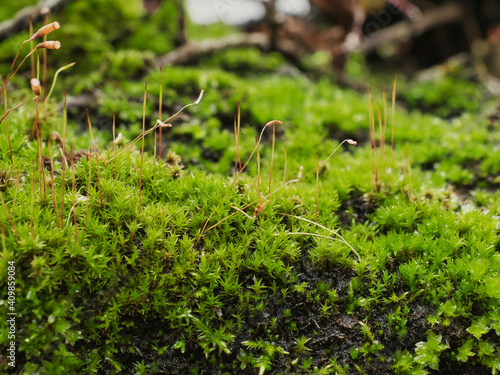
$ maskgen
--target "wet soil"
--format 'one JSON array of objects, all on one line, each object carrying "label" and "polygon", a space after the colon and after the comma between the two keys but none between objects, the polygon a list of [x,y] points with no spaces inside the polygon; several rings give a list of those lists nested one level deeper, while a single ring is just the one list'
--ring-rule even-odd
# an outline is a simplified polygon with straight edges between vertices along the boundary
[{"label": "wet soil", "polygon": [[[258,369],[249,365],[242,370],[239,358],[242,351],[251,352],[242,342],[250,340],[257,341],[261,339],[283,348],[288,354],[275,356],[271,368],[266,374],[295,374],[308,373],[299,367],[309,357],[311,361],[310,370],[316,366],[320,368],[329,364],[333,357],[341,367],[348,366],[347,374],[359,374],[354,366],[359,366],[367,374],[394,374],[392,356],[399,350],[407,350],[412,353],[417,343],[426,340],[429,329],[440,335],[451,348],[440,356],[439,370],[429,372],[433,374],[449,374],[478,375],[491,373],[486,367],[473,361],[464,364],[452,359],[449,353],[461,346],[462,340],[470,336],[465,329],[471,322],[461,319],[451,320],[450,326],[431,326],[426,319],[435,311],[420,299],[408,304],[410,308],[407,318],[407,334],[402,338],[387,324],[387,314],[396,311],[397,303],[380,303],[367,310],[360,308],[348,313],[348,305],[352,302],[349,297],[349,286],[355,274],[349,269],[334,266],[321,268],[312,266],[309,260],[304,260],[297,268],[297,284],[306,283],[311,286],[320,280],[331,285],[337,292],[339,299],[327,314],[322,314],[321,303],[312,298],[307,288],[305,292],[294,291],[285,296],[280,290],[266,299],[264,311],[259,312],[252,306],[243,312],[243,323],[229,346],[230,354],[214,352],[207,357],[197,342],[197,337],[172,328],[169,321],[160,314],[150,313],[143,316],[122,315],[121,320],[123,328],[119,335],[126,341],[112,358],[126,367],[124,374],[135,374],[134,364],[142,362],[161,373],[173,374],[258,374]],[[352,348],[359,349],[370,340],[363,333],[361,323],[366,324],[383,347],[379,352],[352,358]],[[221,309],[219,320],[213,322],[215,327],[229,321],[235,322],[231,315],[239,311],[236,301],[228,301]],[[309,350],[298,354],[295,341],[302,336],[310,338],[306,345]],[[252,283],[254,272],[241,273],[244,293]],[[407,291],[404,285],[396,283],[393,290],[387,291],[387,297],[394,292],[399,295]],[[183,337],[187,339],[184,353],[171,347]],[[97,373],[106,374],[113,372],[113,367],[108,363]],[[98,343],[90,342],[86,344],[89,350],[101,347]],[[276,280],[268,279],[263,281],[268,285]],[[167,348],[160,354],[154,348]],[[492,343],[498,341],[497,336],[491,336]],[[300,358],[296,364],[291,364],[294,358]]]}]

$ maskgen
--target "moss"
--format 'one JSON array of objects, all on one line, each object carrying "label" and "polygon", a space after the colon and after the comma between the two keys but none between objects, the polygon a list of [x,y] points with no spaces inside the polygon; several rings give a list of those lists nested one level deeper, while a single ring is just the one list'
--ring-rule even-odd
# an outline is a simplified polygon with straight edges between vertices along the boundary
[{"label": "moss", "polygon": [[[185,109],[163,134],[163,160],[154,159],[154,134],[146,135],[144,155],[141,142],[129,143],[142,133],[144,81],[148,82],[145,125],[148,130],[157,123],[160,87],[160,71],[143,66],[170,48],[171,36],[163,51],[156,36],[147,51],[138,47],[143,38],[160,28],[173,2],[169,2],[143,26],[138,1],[129,9],[117,1],[73,3],[86,16],[94,10],[129,22],[112,26],[101,20],[79,31],[80,18],[70,13],[58,34],[77,38],[49,56],[54,62],[77,57],[78,47],[87,52],[82,70],[68,70],[59,84],[70,96],[89,89],[99,90],[98,106],[90,110],[98,152],[80,157],[72,168],[66,168],[61,147],[45,140],[54,131],[64,134],[57,92],[41,118],[42,176],[37,166],[37,142],[28,138],[36,114],[33,102],[8,115],[9,137],[0,137],[0,201],[2,313],[4,317],[12,305],[16,313],[16,370],[28,373],[134,372],[151,373],[223,372],[232,373],[351,373],[357,369],[366,373],[416,373],[446,368],[477,373],[497,369],[499,288],[498,225],[498,137],[474,107],[450,120],[396,108],[393,150],[391,146],[391,115],[387,120],[384,144],[371,149],[368,96],[338,88],[327,79],[281,74],[282,60],[272,53],[259,59],[256,50],[223,53],[208,60],[205,67],[170,67],[163,71],[162,120],[197,98],[201,89],[207,90],[200,105]],[[67,149],[88,149],[92,142],[86,127],[86,116],[74,111],[66,128]],[[265,130],[259,148],[260,166],[254,154],[242,176],[233,175],[238,149],[245,164],[265,123],[275,118],[285,123]],[[8,86],[9,106],[31,97],[26,81],[18,77]],[[0,320],[0,347],[5,353],[9,345],[7,319]],[[15,268],[15,304],[8,304],[9,265]],[[114,150],[112,133],[113,110],[123,139]],[[345,137],[359,140],[357,147],[344,145],[326,162],[321,164]],[[234,123],[238,102],[241,108],[240,144],[235,142]],[[381,93],[375,89],[374,102],[385,113]],[[377,123],[376,136],[385,128]],[[103,43],[93,49],[92,39]],[[233,71],[221,71],[219,63]]]}]

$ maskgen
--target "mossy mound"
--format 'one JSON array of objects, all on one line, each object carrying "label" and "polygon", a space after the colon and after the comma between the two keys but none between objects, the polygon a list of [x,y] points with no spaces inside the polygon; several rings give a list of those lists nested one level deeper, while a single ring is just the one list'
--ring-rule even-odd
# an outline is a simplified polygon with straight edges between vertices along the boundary
[{"label": "mossy mound", "polygon": [[[136,1],[129,7],[117,1],[75,2],[64,16],[67,24],[57,31],[62,40],[85,28],[77,42],[65,40],[58,64],[78,59],[78,49],[85,51],[84,67],[63,72],[50,99],[37,109],[32,101],[9,114],[0,125],[10,134],[0,137],[1,314],[16,313],[14,331],[7,318],[0,321],[2,354],[15,342],[15,369],[5,355],[0,362],[3,371],[30,374],[124,373],[213,374],[354,374],[496,373],[500,367],[499,347],[500,258],[498,254],[498,235],[500,156],[495,122],[485,115],[489,102],[457,111],[459,94],[448,86],[470,87],[466,80],[448,80],[440,87],[456,100],[442,118],[397,106],[392,118],[392,106],[377,89],[372,98],[334,86],[328,78],[315,78],[288,65],[281,56],[250,49],[220,53],[193,66],[154,68],[154,58],[174,47],[152,35],[165,26],[161,17],[176,17],[175,7],[168,1],[156,15],[146,16]],[[18,74],[7,87],[9,109],[32,97],[25,78]],[[135,138],[156,125],[161,105],[162,121],[196,99],[203,88],[204,98],[171,121],[172,128],[162,128],[162,142],[150,131],[143,140]],[[128,21],[116,28],[98,19],[93,28],[80,18],[94,9]],[[435,88],[422,85],[403,90],[397,97],[409,101]],[[68,124],[61,110],[63,88],[68,92]],[[40,136],[29,137],[36,117],[40,126]],[[478,86],[477,98],[489,98],[483,88]],[[139,47],[144,38],[151,38],[150,48]],[[200,36],[200,29],[192,24],[187,31]],[[233,30],[214,26],[214,35]],[[90,135],[84,99],[94,131]],[[271,119],[284,122],[280,125],[264,127]],[[54,65],[59,51],[49,51]],[[355,147],[343,139],[359,141]],[[261,137],[257,153],[255,137]],[[112,142],[120,132],[122,141]]]}]

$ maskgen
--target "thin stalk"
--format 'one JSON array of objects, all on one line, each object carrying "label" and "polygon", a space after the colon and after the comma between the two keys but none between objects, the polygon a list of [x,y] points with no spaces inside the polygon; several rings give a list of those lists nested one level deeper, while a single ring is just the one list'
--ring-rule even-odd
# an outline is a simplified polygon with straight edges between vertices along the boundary
[{"label": "thin stalk", "polygon": [[372,89],[370,86],[369,107],[369,120],[370,142],[370,158],[371,162],[372,182],[372,189],[376,185],[375,180],[375,165],[376,165],[374,152],[376,145],[374,130],[374,115],[373,98],[373,94]]},{"label": "thin stalk", "polygon": [[271,161],[270,170],[269,185],[269,189],[268,191],[270,194],[271,190],[272,177],[273,165],[274,156],[275,146],[275,124],[273,124],[273,131],[272,146],[272,150]]},{"label": "thin stalk", "polygon": [[200,240],[207,227],[210,220],[221,205],[224,200],[237,181],[237,177],[241,176],[244,170],[252,158],[258,147],[262,139],[263,134],[266,128],[270,127],[274,123],[281,124],[282,121],[274,120],[269,122],[263,127],[255,147],[246,162],[240,170],[240,172],[234,177],[233,181],[230,185],[226,190],[225,193],[214,210],[212,212],[207,219],[198,237],[194,247],[196,247]]},{"label": "thin stalk", "polygon": [[50,155],[51,175],[51,190],[53,201],[54,211],[57,223],[57,225],[61,227],[62,229],[61,223],[59,220],[57,203],[56,200],[55,190],[54,181],[54,167],[52,149],[50,137],[48,135],[47,140]]},{"label": "thin stalk", "polygon": [[[163,88],[163,78],[162,67],[160,67],[160,82],[159,101],[159,117],[161,120],[162,116],[162,108]],[[162,127],[160,127],[159,132],[159,159],[162,159]]]},{"label": "thin stalk", "polygon": [[2,222],[2,224],[0,224],[1,233],[2,241],[3,256],[5,260],[7,257],[7,251],[5,237],[5,229]]},{"label": "thin stalk", "polygon": [[[228,188],[216,207],[209,216],[205,223],[199,236],[193,247],[196,247],[204,233],[216,227],[222,223],[238,213],[237,211],[231,214],[221,220],[215,224],[207,228],[208,223],[220,206],[229,192],[235,184],[236,179],[233,179],[232,183]],[[316,170],[315,167],[304,176],[302,176],[302,166],[299,178],[292,180],[288,181],[278,188],[266,196],[266,201],[269,201],[269,197],[273,195],[282,189],[286,186],[292,184],[292,188],[293,187],[304,178]],[[356,145],[358,143],[350,139],[346,139],[340,143],[328,157],[319,164],[320,167],[330,159],[343,144],[347,142],[352,145]],[[240,210],[244,210],[249,207],[254,205],[259,204],[259,200],[247,204]],[[254,150],[241,170],[243,171],[251,159],[255,151],[255,147]],[[269,126],[269,122],[263,129],[260,136],[258,144],[262,137],[263,131]],[[286,190],[276,199],[279,199],[285,194],[288,189],[284,189]]]},{"label": "thin stalk", "polygon": [[39,79],[40,79],[40,51],[41,50],[37,49],[37,53],[36,66],[36,78]]},{"label": "thin stalk", "polygon": [[[47,97],[46,92],[46,82],[47,76],[48,62],[48,58],[47,49],[43,48],[43,71],[42,75],[43,93],[44,104],[45,102],[45,98]],[[49,17],[49,13],[45,13],[44,27],[48,24]],[[43,42],[47,41],[47,36],[46,34],[43,38]]]},{"label": "thin stalk", "polygon": [[284,164],[283,183],[287,182],[286,181],[287,165],[287,149],[285,145],[284,150],[284,155],[285,159]]},{"label": "thin stalk", "polygon": [[410,197],[412,194],[412,183],[411,166],[411,144],[409,144],[408,147],[408,173],[409,177]]},{"label": "thin stalk", "polygon": [[[350,139],[345,139],[330,153],[328,157],[321,162],[318,166],[312,169],[304,175],[302,175],[297,179],[291,181],[294,183],[292,187],[296,185],[299,182],[304,179],[311,174],[316,171],[317,168],[322,166],[345,144],[343,143],[347,143],[351,145],[355,145],[358,143],[357,142]],[[284,195],[285,191],[278,197],[280,198]]]},{"label": "thin stalk", "polygon": [[20,177],[19,168],[16,168],[17,171],[15,185],[15,189],[12,206],[14,211],[15,205],[16,207],[16,202],[17,194],[19,187],[19,183]]},{"label": "thin stalk", "polygon": [[[88,108],[87,111],[87,117],[89,129],[93,144],[96,161],[96,168],[98,183],[99,194],[100,198],[101,208],[103,207],[103,202],[101,188],[100,182],[99,165],[99,161],[98,152],[96,147],[95,140],[93,136],[92,127],[91,123]],[[89,159],[90,161],[90,156]]]},{"label": "thin stalk", "polygon": [[318,208],[318,193],[319,175],[319,155],[317,151],[316,153],[317,164],[316,173],[316,179],[315,198],[315,208],[316,218],[316,222],[319,223]]},{"label": "thin stalk", "polygon": [[193,106],[199,104],[204,94],[204,90],[201,90],[200,96],[195,102],[188,104],[184,106],[176,113],[168,118],[164,121],[158,120],[156,125],[138,136],[126,146],[111,159],[106,159],[102,164],[106,164],[121,154],[126,151],[131,147],[138,141],[154,130],[159,127],[171,127],[171,124],[167,123],[179,115],[182,111],[188,107]]},{"label": "thin stalk", "polygon": [[43,112],[44,108],[54,89],[59,73],[72,67],[77,63],[75,62],[73,62],[58,69],[55,74],[53,79],[51,87],[49,93],[46,95],[44,100],[42,106],[41,112]]},{"label": "thin stalk", "polygon": [[33,171],[32,179],[31,194],[31,198],[30,217],[31,239],[32,241],[34,238],[34,210],[35,190],[35,184],[36,166],[36,162]]},{"label": "thin stalk", "polygon": [[240,102],[238,102],[238,108],[237,127],[237,152],[239,164],[240,172],[242,171],[241,157],[240,146],[240,133],[241,115]]},{"label": "thin stalk", "polygon": [[39,97],[37,96],[34,97],[22,103],[15,107],[8,110],[0,119],[0,124],[1,124],[3,120],[7,117],[9,113],[23,106],[28,103],[37,99]]},{"label": "thin stalk", "polygon": [[[3,73],[1,77],[2,78],[2,82],[4,94],[4,113],[6,117],[8,111],[7,98],[7,92],[5,79]],[[7,118],[5,120],[6,130],[6,134],[9,146],[10,155],[11,163],[11,167],[13,164],[13,158],[12,149],[11,145]]]},{"label": "thin stalk", "polygon": [[381,109],[379,104],[377,107],[378,112],[379,132],[379,147],[378,158],[376,174],[377,180],[378,182],[379,173],[379,169],[382,176],[382,172],[384,168],[383,163],[383,144],[384,140],[383,127]]},{"label": "thin stalk", "polygon": [[19,244],[20,240],[20,239],[15,228],[13,221],[9,213],[4,200],[3,198],[3,194],[0,193],[0,197],[2,202],[2,205],[4,209],[6,214],[12,230]]},{"label": "thin stalk", "polygon": [[43,181],[43,185],[44,199],[46,196],[46,185],[44,175],[43,157],[42,150],[41,132],[40,131],[38,115],[39,112],[38,107],[38,96],[35,101],[35,126],[37,138],[37,153],[39,165],[40,190],[40,208],[43,209],[42,186],[42,179]]},{"label": "thin stalk", "polygon": [[238,142],[237,121],[237,117],[235,114],[234,119],[234,128],[236,147],[235,163],[234,170],[234,174],[236,177],[238,165],[238,151],[239,147]]},{"label": "thin stalk", "polygon": [[[207,220],[197,241],[194,246],[196,246],[204,233],[216,227],[231,217],[237,214],[236,212],[228,216],[217,223],[206,229],[208,222],[220,206],[222,202],[225,198],[229,191],[234,185],[234,179],[233,182],[227,190],[225,194],[221,200],[218,205],[211,214]],[[302,176],[302,166],[301,168],[300,177],[289,181],[284,184],[265,197],[268,201],[270,196],[275,194],[286,186],[292,184],[292,188],[303,179],[309,175],[317,169],[315,167],[304,176]],[[357,143],[349,139],[346,139],[324,160],[319,164],[320,167],[329,160],[344,143],[348,143],[354,145]],[[259,200],[258,200],[244,206],[242,210],[259,203]],[[289,189],[284,189],[286,190],[276,199],[280,199]],[[252,156],[253,152],[252,153],[246,164],[242,167],[245,168]]]},{"label": "thin stalk", "polygon": [[[87,226],[88,219],[88,215],[90,202],[90,190],[91,182],[92,170],[90,160],[90,156],[89,159],[89,177],[87,191],[87,203],[85,221],[84,228],[82,238],[83,239],[85,238],[85,234]],[[91,151],[89,147],[89,156]]]},{"label": "thin stalk", "polygon": [[386,163],[385,138],[387,125],[387,95],[386,90],[384,87],[383,94],[383,129],[382,133],[383,135],[382,147],[383,157],[384,167]]},{"label": "thin stalk", "polygon": [[[139,184],[139,212],[141,211],[142,197],[142,174],[143,166],[144,146],[145,140],[143,136],[142,140],[141,157],[140,175]],[[143,118],[142,122],[143,128],[143,135],[145,132],[145,121],[146,111],[147,89],[147,81],[145,84],[143,103]]]},{"label": "thin stalk", "polygon": [[[295,218],[309,223],[317,226],[328,231],[329,232],[337,236],[339,239],[332,238],[332,239],[337,240],[344,243],[345,244],[357,255],[359,261],[361,262],[361,258],[359,254],[342,236],[336,231],[330,229],[320,224],[314,222],[305,218],[294,215],[287,214],[283,213],[278,213],[281,215]],[[302,233],[305,234],[313,235],[315,234],[306,233]]]},{"label": "thin stalk", "polygon": [[405,165],[406,159],[406,142],[403,149],[403,161],[402,168],[403,178],[403,182],[405,181],[406,177],[406,169]]},{"label": "thin stalk", "polygon": [[[11,67],[7,76],[8,77],[10,77],[10,75],[14,69],[15,63],[21,52],[24,46],[29,40],[26,40],[22,42],[21,46],[16,55],[11,65]],[[33,43],[33,41],[30,41],[32,46]],[[32,47],[30,48],[33,49]]]},{"label": "thin stalk", "polygon": [[66,142],[65,136],[66,137],[67,113],[67,105],[66,90],[63,93],[63,126],[62,149],[62,192],[61,215],[61,228],[62,228],[64,217],[64,206],[65,184],[65,172],[68,165],[66,158],[66,152],[65,148]]},{"label": "thin stalk", "polygon": [[34,58],[33,54],[36,50],[37,52],[37,48],[31,48],[31,50],[25,57],[18,66],[14,72],[7,77],[7,83],[11,80],[13,76],[17,73],[20,68],[24,63],[28,57],[31,57],[32,63],[32,77],[36,76],[35,75],[35,71]]},{"label": "thin stalk", "polygon": [[72,182],[72,189],[73,205],[72,210],[73,208],[73,216],[75,235],[75,242],[77,246],[78,244],[78,234],[77,225],[76,204],[76,188],[75,173],[75,169],[74,156],[73,149],[71,146],[70,155],[71,166]]},{"label": "thin stalk", "polygon": [[[256,138],[257,145],[256,143],[256,147],[257,165],[257,186],[259,201],[259,205],[261,208],[262,204],[262,200],[260,188],[260,154],[258,146],[258,142]],[[262,214],[264,217],[264,214],[262,210]]]},{"label": "thin stalk", "polygon": [[116,176],[117,174],[116,169],[117,171],[116,160],[116,148],[115,125],[115,111],[113,111],[113,121],[112,125],[113,145],[113,150],[115,155],[114,166],[114,178],[116,181]]},{"label": "thin stalk", "polygon": [[[29,18],[29,35],[33,35],[33,22],[32,15],[30,15]],[[30,57],[31,63],[31,76],[33,77],[35,76],[34,65],[34,56],[32,56]],[[33,50],[34,43],[32,39],[30,42],[30,49]],[[20,66],[22,64],[21,62]],[[31,53],[30,54],[31,56]]]},{"label": "thin stalk", "polygon": [[153,162],[155,166],[156,164],[156,157],[157,141],[157,134],[158,130],[156,128],[154,132],[154,136],[153,155]]},{"label": "thin stalk", "polygon": [[394,135],[395,115],[395,110],[396,90],[396,75],[394,75],[393,83],[392,102],[392,119],[391,140],[391,163],[392,167],[394,163],[393,157],[394,143]]}]

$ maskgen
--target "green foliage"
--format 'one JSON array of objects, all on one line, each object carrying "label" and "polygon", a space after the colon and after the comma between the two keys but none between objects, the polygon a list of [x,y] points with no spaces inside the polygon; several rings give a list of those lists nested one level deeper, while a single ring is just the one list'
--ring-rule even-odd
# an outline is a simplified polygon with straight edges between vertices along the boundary
[{"label": "green foliage", "polygon": [[[172,49],[177,13],[174,1],[165,1],[157,13],[145,15],[139,2],[93,1],[70,3],[58,33],[64,47],[51,55],[51,63],[62,65],[82,56],[75,68],[60,78],[41,125],[42,176],[36,167],[37,141],[27,139],[36,114],[32,102],[8,115],[9,137],[0,136],[0,222],[1,236],[0,281],[4,298],[8,293],[8,262],[16,262],[17,345],[20,365],[26,373],[172,373],[171,362],[188,364],[192,372],[267,372],[331,374],[374,373],[381,367],[403,374],[423,374],[439,370],[443,357],[456,366],[482,364],[496,374],[500,368],[498,338],[500,331],[500,264],[498,237],[500,153],[494,151],[500,139],[476,113],[481,95],[471,84],[445,77],[436,84],[418,84],[402,95],[413,106],[424,106],[447,117],[468,111],[450,121],[397,108],[395,117],[394,150],[389,149],[390,132],[387,128],[385,152],[374,153],[369,144],[368,97],[334,86],[327,78],[313,79],[291,69],[280,55],[249,49],[216,53],[197,66],[170,66],[162,72],[164,100],[159,104],[160,76],[152,61]],[[90,111],[99,152],[78,158],[73,168],[63,168],[62,149],[53,142],[50,151],[46,139],[54,131],[64,134],[57,110],[63,88],[71,96],[91,90],[98,93],[97,108]],[[201,105],[187,109],[163,131],[163,160],[154,159],[154,134],[146,135],[144,156],[139,142],[126,148],[142,131],[144,81],[148,82],[145,128],[154,127],[162,104],[162,120],[206,91]],[[275,118],[285,123],[277,127],[273,160],[272,127],[265,129],[260,146],[260,181],[255,157],[242,175],[234,176],[234,164],[239,151],[243,162],[250,156],[263,125]],[[66,128],[66,149],[89,149],[90,137],[75,111]],[[25,81],[17,76],[8,84],[9,106],[31,97]],[[345,137],[360,140],[357,148],[341,149],[319,168],[318,186],[315,177],[317,162],[326,159]],[[191,24],[188,36],[222,35],[235,30],[218,25],[208,30]],[[117,130],[123,135],[115,161],[110,128],[115,110]],[[319,53],[304,63],[311,69],[325,68],[328,59]],[[241,103],[241,132],[238,146],[235,141],[233,116]],[[0,322],[2,353],[10,344],[6,319]],[[359,54],[347,67],[350,74],[365,74]],[[374,155],[378,164],[379,185],[374,186]],[[1,44],[7,60],[17,52]],[[3,297],[0,310],[5,317],[9,305]],[[302,165],[303,177],[298,184],[285,182],[296,179]],[[269,199],[260,215],[257,205]],[[394,343],[405,345],[406,350],[398,350]],[[54,181],[49,165],[53,158]],[[107,20],[94,15],[109,14]]]},{"label": "green foliage", "polygon": [[423,81],[413,85],[407,90],[403,96],[406,101],[411,107],[418,108],[424,111],[431,111],[436,115],[442,117],[448,117],[455,116],[464,112],[474,112],[479,110],[479,102],[483,95],[483,90],[478,90],[478,83],[467,80],[460,77],[461,72],[455,72],[455,74],[445,74],[441,75],[436,79]]}]

